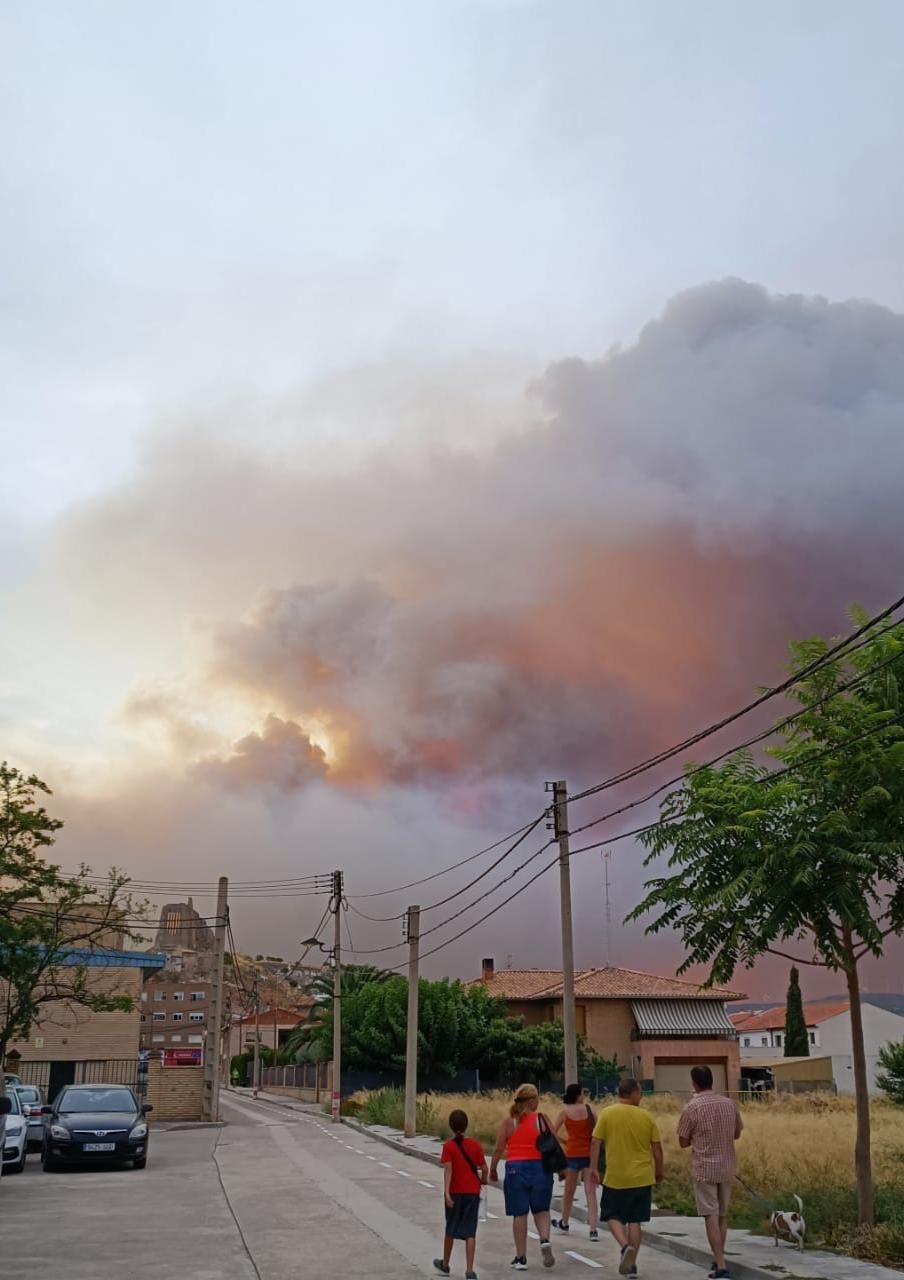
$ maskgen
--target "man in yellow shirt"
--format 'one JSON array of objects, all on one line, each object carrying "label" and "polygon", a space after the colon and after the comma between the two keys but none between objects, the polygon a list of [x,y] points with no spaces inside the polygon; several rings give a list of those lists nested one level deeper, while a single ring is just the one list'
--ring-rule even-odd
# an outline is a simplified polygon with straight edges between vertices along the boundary
[{"label": "man in yellow shirt", "polygon": [[598,1170],[601,1142],[605,1148],[605,1165],[600,1214],[621,1249],[620,1275],[637,1276],[636,1262],[641,1240],[641,1224],[651,1219],[652,1187],[663,1179],[663,1154],[660,1134],[654,1118],[647,1112],[640,1109],[641,1093],[638,1081],[628,1077],[619,1083],[617,1103],[602,1110],[595,1126],[591,1148],[591,1169]]}]

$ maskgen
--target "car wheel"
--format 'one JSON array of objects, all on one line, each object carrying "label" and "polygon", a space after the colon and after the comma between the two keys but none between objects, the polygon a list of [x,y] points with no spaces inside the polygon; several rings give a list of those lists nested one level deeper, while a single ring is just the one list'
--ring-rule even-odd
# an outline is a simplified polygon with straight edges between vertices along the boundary
[{"label": "car wheel", "polygon": [[41,1162],[42,1166],[42,1170],[46,1173],[51,1172],[55,1172],[59,1167],[58,1162],[45,1152],[42,1152]]},{"label": "car wheel", "polygon": [[20,1174],[24,1171],[26,1159],[26,1154],[24,1150],[22,1156],[19,1162],[9,1167],[8,1172],[13,1173]]},{"label": "car wheel", "polygon": [[141,1170],[145,1168],[147,1163],[147,1157],[145,1156],[132,1161],[132,1168],[136,1170]]}]

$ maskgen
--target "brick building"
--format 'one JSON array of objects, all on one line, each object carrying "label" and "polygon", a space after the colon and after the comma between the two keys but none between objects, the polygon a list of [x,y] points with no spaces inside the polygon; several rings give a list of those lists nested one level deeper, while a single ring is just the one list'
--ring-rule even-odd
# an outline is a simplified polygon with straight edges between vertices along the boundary
[{"label": "brick building", "polygon": [[[213,983],[208,977],[195,977],[167,968],[154,975],[146,982],[140,996],[140,1037],[142,1049],[160,1050],[172,1047],[186,1047],[197,1048],[204,1045],[210,1012],[213,1004]],[[228,986],[224,991],[223,1023],[227,1023],[230,1016],[230,994]]]},{"label": "brick building", "polygon": [[[725,1001],[744,998],[722,988],[703,988],[687,981],[612,967],[575,971],[576,1029],[590,1047],[606,1058],[614,1057],[646,1086],[660,1091],[689,1092],[689,1067],[704,1063],[712,1068],[717,1090],[740,1090],[738,1035],[725,1011]],[[562,971],[550,970],[507,970],[496,973],[493,960],[486,959],[479,982],[492,994],[504,1000],[510,1015],[523,1017],[528,1024],[562,1019]]]}]

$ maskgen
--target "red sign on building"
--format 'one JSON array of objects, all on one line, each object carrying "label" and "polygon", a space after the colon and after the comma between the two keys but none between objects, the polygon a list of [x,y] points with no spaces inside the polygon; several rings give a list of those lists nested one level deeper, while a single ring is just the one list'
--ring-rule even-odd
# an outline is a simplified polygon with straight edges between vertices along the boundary
[{"label": "red sign on building", "polygon": [[203,1052],[202,1047],[196,1048],[169,1048],[162,1050],[162,1066],[198,1066],[202,1065]]}]

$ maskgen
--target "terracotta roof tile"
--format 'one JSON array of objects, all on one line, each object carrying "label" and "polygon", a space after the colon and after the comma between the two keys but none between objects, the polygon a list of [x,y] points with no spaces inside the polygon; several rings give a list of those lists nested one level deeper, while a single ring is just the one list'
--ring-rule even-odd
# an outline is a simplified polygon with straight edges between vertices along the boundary
[{"label": "terracotta roof tile", "polygon": [[[575,976],[576,996],[586,999],[606,998],[639,999],[711,999],[720,1001],[742,999],[742,995],[721,987],[705,988],[685,980],[619,968],[610,967],[578,970]],[[562,971],[544,970],[498,970],[488,982],[477,978],[472,984],[483,983],[491,995],[511,1000],[531,1000],[554,999],[562,995]]]},{"label": "terracotta roof tile", "polygon": [[[738,1031],[744,1033],[761,1030],[783,1030],[785,1023],[785,1008],[781,1006],[755,1014],[734,1014],[731,1019]],[[849,1007],[849,1001],[807,1003],[803,1006],[806,1026],[814,1026],[847,1011]]]}]

